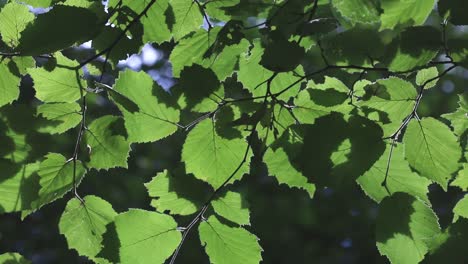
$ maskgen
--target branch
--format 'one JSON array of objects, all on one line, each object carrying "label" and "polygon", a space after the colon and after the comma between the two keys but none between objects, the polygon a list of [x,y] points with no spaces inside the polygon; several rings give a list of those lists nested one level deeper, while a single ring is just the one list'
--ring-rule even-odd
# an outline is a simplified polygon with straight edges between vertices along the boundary
[{"label": "branch", "polygon": [[408,125],[410,121],[414,118],[418,118],[417,111],[423,96],[424,90],[427,85],[433,81],[439,79],[444,76],[452,70],[458,66],[458,65],[452,62],[454,64],[448,68],[441,73],[437,76],[429,79],[424,82],[424,83],[420,85],[418,94],[415,100],[415,103],[411,112],[403,121],[397,130],[389,137],[392,141],[392,143],[386,168],[385,176],[383,181],[381,185],[386,188],[387,192],[390,193],[388,189],[387,182],[392,155],[395,144],[399,139],[402,132]]},{"label": "branch", "polygon": [[[73,168],[73,188],[75,197],[79,199],[82,204],[84,204],[84,200],[80,197],[77,191],[77,180],[76,182],[77,174],[76,176],[77,170],[77,164],[80,147],[84,132],[87,128],[86,127],[86,114],[87,108],[86,95],[84,95],[84,89],[81,85],[80,82],[78,82],[80,86],[81,116],[80,126],[75,144],[74,151],[72,156]],[[78,79],[80,78],[78,71],[79,70],[75,70],[77,80]]]},{"label": "branch", "polygon": [[206,3],[202,4],[197,0],[193,0],[197,5],[199,9],[199,10],[206,22],[208,26],[208,31],[210,31],[213,27],[206,12],[205,11],[205,7]]}]

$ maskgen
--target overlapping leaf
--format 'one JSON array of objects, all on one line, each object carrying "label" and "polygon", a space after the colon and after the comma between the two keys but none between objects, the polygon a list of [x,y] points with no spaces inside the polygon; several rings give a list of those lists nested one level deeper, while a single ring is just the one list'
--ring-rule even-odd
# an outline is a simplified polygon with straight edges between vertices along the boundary
[{"label": "overlapping leaf", "polygon": [[404,138],[406,158],[412,167],[418,171],[421,175],[430,179],[438,183],[442,188],[446,189],[449,180],[454,172],[456,172],[459,166],[458,160],[461,158],[461,150],[456,137],[448,127],[436,119],[430,118],[425,118],[419,121],[414,120],[409,124]]},{"label": "overlapping leaf", "polygon": [[71,199],[68,203],[60,219],[59,225],[60,233],[66,237],[69,248],[75,249],[81,255],[87,256],[91,258],[97,255],[101,249],[102,236],[106,230],[106,225],[113,221],[113,220],[117,214],[109,203],[102,199],[96,196],[87,196],[83,198],[83,202],[76,198]]},{"label": "overlapping leaf", "polygon": [[[143,72],[136,72],[128,70],[121,73],[115,85],[115,91],[124,96],[124,99],[131,100],[130,104],[125,100],[119,100],[118,95],[111,93],[123,114],[124,115],[125,125],[128,135],[128,141],[132,143],[137,142],[139,143],[156,141],[166,137],[172,134],[176,131],[180,113],[177,109],[173,98],[171,106],[171,99],[169,95],[151,79],[151,77]],[[132,101],[136,106],[131,105]],[[168,100],[164,101],[165,97]]]},{"label": "overlapping leaf", "polygon": [[120,263],[124,264],[139,263],[163,263],[175,250],[181,239],[181,235],[177,229],[177,224],[171,216],[137,209],[133,209],[129,211],[118,215],[115,219],[116,232],[120,241]]},{"label": "overlapping leaf", "polygon": [[387,256],[392,263],[418,263],[422,260],[429,249],[429,243],[440,233],[440,229],[437,217],[430,207],[415,198],[403,193],[396,193],[382,201],[377,219],[376,228],[376,232],[377,246],[381,254]]},{"label": "overlapping leaf", "polygon": [[31,209],[36,210],[44,205],[54,201],[60,198],[74,187],[74,185],[78,185],[85,174],[85,170],[81,162],[77,161],[75,166],[72,160],[66,160],[64,156],[54,153],[49,153],[44,161],[40,163],[38,173],[40,177],[39,185],[41,186],[39,191],[38,198],[32,202]]},{"label": "overlapping leaf", "polygon": [[221,223],[215,216],[211,216],[208,220],[201,223],[199,229],[200,239],[210,259],[211,263],[216,264],[232,264],[241,262],[242,263],[251,264],[258,263],[262,260],[261,253],[262,249],[258,242],[258,238],[243,228],[235,227],[230,227]]},{"label": "overlapping leaf", "polygon": [[249,171],[250,158],[252,154],[251,150],[247,151],[247,142],[244,138],[237,135],[226,135],[231,137],[224,137],[218,133],[214,123],[210,118],[199,123],[188,135],[183,147],[182,154],[182,159],[185,163],[187,172],[193,173],[195,177],[208,183],[215,189],[219,187],[230,178],[229,184],[240,179],[243,175]]},{"label": "overlapping leaf", "polygon": [[90,161],[87,166],[97,169],[108,169],[116,167],[122,167],[127,168],[127,160],[130,149],[130,144],[123,135],[124,131],[122,119],[115,116],[105,116],[95,120],[91,123],[86,131],[85,136],[89,148],[90,156]]},{"label": "overlapping leaf", "polygon": [[249,207],[247,202],[241,194],[236,192],[227,192],[224,196],[212,202],[212,206],[217,214],[231,221],[240,225],[249,225],[250,223]]}]

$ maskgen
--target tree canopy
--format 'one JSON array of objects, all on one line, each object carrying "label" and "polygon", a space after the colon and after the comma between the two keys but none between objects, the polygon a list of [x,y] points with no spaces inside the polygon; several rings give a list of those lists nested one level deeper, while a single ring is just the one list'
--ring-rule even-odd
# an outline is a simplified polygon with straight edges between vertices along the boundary
[{"label": "tree canopy", "polygon": [[[0,216],[16,230],[40,222],[62,239],[58,241],[83,260],[99,263],[247,263],[353,263],[389,261],[393,263],[465,263],[468,259],[462,248],[468,239],[468,136],[468,100],[465,75],[468,64],[467,4],[461,0],[275,0],[111,0],[107,1],[77,0],[0,0]],[[8,225],[0,223],[0,263],[31,263],[31,250],[2,241],[2,232],[12,239]],[[125,66],[125,60],[150,45],[161,56],[156,63],[136,70]],[[339,237],[343,249],[354,240],[365,251],[346,255],[333,246]],[[286,249],[289,242],[297,248]]]}]

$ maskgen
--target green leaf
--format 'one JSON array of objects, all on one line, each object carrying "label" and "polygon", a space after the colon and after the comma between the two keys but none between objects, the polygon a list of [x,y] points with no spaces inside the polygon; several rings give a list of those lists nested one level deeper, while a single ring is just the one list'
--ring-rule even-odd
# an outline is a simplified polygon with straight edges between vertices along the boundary
[{"label": "green leaf", "polygon": [[27,24],[34,19],[34,14],[30,12],[27,6],[13,1],[7,4],[1,9],[0,14],[0,35],[2,39],[5,43],[11,47],[16,47],[19,43],[21,32],[25,29]]},{"label": "green leaf", "polygon": [[4,105],[8,104],[12,102],[18,98],[20,93],[19,87],[20,83],[20,78],[14,75],[10,70],[8,66],[4,62],[0,62],[0,76],[3,76],[0,79],[0,107]]},{"label": "green leaf", "polygon": [[39,168],[39,162],[18,166],[8,161],[0,160],[0,166],[2,169],[2,173],[0,177],[0,191],[2,194],[0,197],[0,213],[11,212],[15,212],[30,209],[31,207],[31,202],[35,199],[39,189],[38,180],[36,174]]},{"label": "green leaf", "polygon": [[34,7],[47,7],[52,6],[55,2],[59,2],[61,0],[25,0],[21,1],[23,2]]},{"label": "green leaf", "polygon": [[468,19],[464,11],[465,6],[466,2],[462,0],[439,0],[438,3],[438,10],[441,17],[445,17],[447,15],[450,22],[455,25],[467,25],[468,23]]},{"label": "green leaf", "polygon": [[168,211],[172,215],[189,215],[195,213],[200,206],[200,202],[203,198],[203,186],[200,186],[200,182],[189,175],[182,174],[177,170],[170,172],[166,170],[160,173],[159,173],[149,182],[144,185],[148,191],[149,196],[154,198],[151,202],[151,206],[155,207],[160,212]]},{"label": "green leaf", "polygon": [[80,113],[81,109],[79,104],[75,103],[58,103],[54,104],[43,104],[38,107],[37,113],[41,115],[48,120],[53,121],[50,125],[44,128],[41,128],[41,130],[51,134],[58,134],[63,133],[72,128],[76,127],[80,122],[82,117]]},{"label": "green leaf", "polygon": [[453,222],[457,222],[458,218],[461,217],[468,219],[468,195],[465,195],[456,205],[453,210],[454,215]]},{"label": "green leaf", "polygon": [[365,24],[374,23],[379,21],[379,13],[377,9],[377,5],[375,1],[361,0],[331,0],[332,5],[338,14],[338,18],[341,19],[342,24],[353,26],[359,23]]},{"label": "green leaf", "polygon": [[381,2],[381,6],[383,13],[381,16],[381,25],[380,30],[388,29],[392,29],[415,25],[415,26],[424,24],[431,11],[434,10],[435,0],[428,0],[424,1],[414,0],[385,0]]},{"label": "green leaf", "polygon": [[265,49],[261,58],[260,63],[262,66],[271,71],[278,72],[288,72],[293,70],[300,64],[303,59],[305,54],[305,50],[298,43],[294,41],[289,41],[286,37],[279,33],[275,33],[270,36],[271,37],[265,45]]},{"label": "green leaf", "polygon": [[32,262],[28,260],[18,253],[8,252],[0,255],[0,263],[9,264],[28,264],[32,263]]},{"label": "green leaf", "polygon": [[420,86],[425,85],[423,88],[427,88],[426,89],[434,87],[437,84],[438,78],[436,78],[439,74],[437,67],[432,67],[430,68],[419,70],[416,76],[416,84]]},{"label": "green leaf", "polygon": [[[146,14],[139,19],[143,27],[143,43],[153,42],[160,43],[170,40],[172,36],[167,24],[166,11],[169,5],[168,0],[158,0],[149,8]],[[112,21],[116,21],[124,20],[121,18],[125,15],[127,20],[131,20],[138,14],[142,13],[149,2],[148,1],[116,0],[112,0],[107,4],[110,10],[117,11],[115,17],[110,18]],[[126,9],[130,9],[130,12],[122,12],[121,5]]]},{"label": "green leaf", "polygon": [[[412,172],[407,161],[405,159],[403,146],[396,145],[391,152],[391,143],[386,145],[386,150],[382,156],[376,161],[372,167],[356,180],[366,194],[375,201],[379,202],[386,197],[393,193],[400,192],[409,194],[429,204],[430,202],[427,194],[429,186],[432,182],[426,178],[420,176],[416,173]],[[387,169],[387,165],[389,165],[386,186],[381,186],[384,182]],[[391,159],[389,160],[390,153],[392,153]]]},{"label": "green leaf", "polygon": [[[220,105],[217,103],[221,97],[222,98],[223,89],[215,73],[210,69],[201,66],[196,64],[184,68],[180,75],[180,78],[178,83],[174,90],[176,94],[180,91],[181,95],[177,103],[183,108],[196,112],[204,113],[213,111]],[[195,89],[194,83],[198,83]]]},{"label": "green leaf", "polygon": [[384,199],[381,203],[378,216],[377,215],[376,232],[377,246],[380,253],[388,257],[391,263],[411,264],[420,262],[429,250],[428,245],[440,232],[437,216],[427,205],[415,198],[403,193],[396,193],[391,196]]},{"label": "green leaf", "polygon": [[224,80],[232,75],[238,63],[239,58],[244,51],[248,50],[249,44],[247,40],[243,39],[240,43],[232,45],[226,47],[218,54],[213,55],[209,58],[208,58],[203,61],[203,65],[208,68],[213,70],[216,74],[219,80],[223,81]]},{"label": "green leaf", "polygon": [[[45,160],[40,163],[40,167],[38,173],[40,177],[39,183],[41,187],[39,191],[39,196],[32,204],[33,210],[37,210],[44,205],[52,202],[60,198],[73,188],[74,184],[78,186],[85,174],[85,169],[79,160],[76,163],[76,169],[72,160],[67,160],[61,154],[51,153],[47,155]],[[75,174],[76,178],[73,178]]]},{"label": "green leaf", "polygon": [[250,223],[249,206],[247,202],[244,198],[240,193],[228,191],[224,196],[219,198],[215,200],[211,203],[215,212],[226,219],[231,221],[240,225],[249,225]]},{"label": "green leaf", "polygon": [[295,100],[295,105],[294,112],[301,123],[305,123],[312,124],[316,118],[326,115],[333,111],[334,112],[349,113],[354,107],[349,104],[349,95],[350,89],[341,81],[337,78],[328,76],[325,76],[325,81],[322,83],[317,83],[313,81],[309,81],[306,88],[300,92]]},{"label": "green leaf", "polygon": [[106,225],[111,222],[117,214],[109,203],[102,199],[96,196],[85,196],[83,204],[79,199],[74,198],[69,201],[60,219],[59,226],[60,233],[66,237],[69,248],[73,248],[81,255],[91,257],[95,256],[102,250],[102,236],[106,230]]},{"label": "green leaf", "polygon": [[201,242],[204,246],[212,264],[235,264],[239,263],[248,264],[254,264],[259,263],[262,259],[261,255],[262,249],[258,242],[258,238],[244,229],[239,227],[230,227],[221,223],[215,216],[211,216],[207,221],[200,223],[199,232]]},{"label": "green leaf", "polygon": [[[273,75],[273,72],[263,67],[260,63],[264,50],[259,41],[254,41],[253,47],[250,51],[250,53],[244,53],[239,60],[239,70],[237,74],[238,80],[242,83],[245,88],[251,92],[253,96],[264,96],[266,93],[266,85],[265,81]],[[279,98],[285,100],[296,95],[301,87],[301,82],[297,82],[300,78],[291,71],[289,72],[280,72],[271,83],[271,93],[277,93],[292,85],[288,90],[282,94]],[[304,72],[301,65],[294,70],[297,74],[302,75]]]},{"label": "green leaf", "polygon": [[121,36],[125,35],[126,37],[121,38],[118,43],[107,56],[108,60],[116,64],[121,60],[127,59],[130,54],[135,54],[139,53],[141,46],[143,45],[142,40],[143,29],[141,24],[136,24],[130,28],[129,32],[125,33],[123,29],[115,27],[107,26],[102,29],[102,32],[92,39],[92,44],[93,48],[95,48],[97,52],[105,52],[108,47],[113,46],[113,42]]},{"label": "green leaf", "polygon": [[249,163],[252,152],[249,150],[244,160],[244,156],[247,150],[247,141],[243,138],[232,134],[232,138],[225,138],[220,135],[215,127],[215,123],[210,119],[206,119],[198,124],[194,129],[190,131],[185,141],[182,152],[182,160],[185,162],[187,173],[193,173],[195,177],[208,183],[215,189],[221,186],[229,177],[233,176],[229,183],[240,180],[243,175],[249,172]]},{"label": "green leaf", "polygon": [[218,1],[206,2],[205,7],[205,11],[210,18],[214,18],[218,20],[224,21],[228,21],[232,18],[229,14],[229,9],[232,8],[236,8],[236,7],[240,2],[240,0],[220,0]]},{"label": "green leaf", "polygon": [[197,30],[202,26],[203,22],[203,17],[195,1],[175,0],[170,0],[170,4],[174,16],[175,22],[172,29],[173,36],[176,41],[180,39],[189,33]]},{"label": "green leaf", "polygon": [[180,77],[180,74],[183,69],[194,64],[203,64],[204,56],[207,51],[211,46],[213,44],[220,29],[220,27],[215,27],[208,33],[206,30],[202,29],[197,30],[196,32],[180,40],[174,48],[171,53],[169,60],[171,62],[173,75],[175,77]]},{"label": "green leaf", "polygon": [[[171,95],[167,93],[153,81],[149,75],[144,72],[136,72],[129,70],[120,73],[114,89],[119,93],[133,102],[137,105],[138,109],[130,109],[123,104],[122,101],[116,100],[119,107],[123,114],[125,122],[125,126],[128,133],[128,141],[131,143],[153,142],[164,138],[172,134],[176,131],[180,113],[174,105],[164,101],[165,98],[168,99]],[[110,95],[117,99],[112,93]]]},{"label": "green leaf", "polygon": [[446,191],[447,185],[452,173],[456,172],[459,166],[458,161],[461,156],[461,150],[456,137],[448,127],[436,119],[430,118],[425,118],[420,121],[414,121],[410,123],[404,136],[404,140],[406,157],[411,166],[418,171],[421,175],[430,179],[438,183]]},{"label": "green leaf", "polygon": [[130,150],[130,143],[121,135],[123,130],[122,123],[123,120],[118,117],[107,115],[93,121],[89,126],[85,134],[86,141],[90,149],[90,161],[87,166],[97,169],[108,169],[116,167],[120,167],[127,168],[127,160]]},{"label": "green leaf", "polygon": [[[323,55],[329,64],[336,65],[355,65],[372,67],[373,65],[371,58],[380,58],[384,53],[387,48],[384,44],[382,36],[375,30],[370,28],[362,27],[357,26],[345,31],[334,34],[330,34],[323,38],[321,42],[321,53],[323,49]],[[372,45],[363,45],[363,43],[372,43]]]},{"label": "green leaf", "polygon": [[116,230],[120,243],[120,263],[124,264],[153,263],[164,263],[167,258],[171,256],[181,240],[181,234],[177,229],[177,224],[171,216],[137,209],[132,209],[127,212],[118,215],[115,219]]},{"label": "green leaf", "polygon": [[468,96],[466,93],[462,95],[459,95],[459,103],[458,101],[459,106],[457,110],[455,112],[447,114],[441,115],[445,118],[449,120],[454,129],[455,134],[461,137],[463,135],[464,135],[468,128]]},{"label": "green leaf", "polygon": [[72,103],[81,98],[80,89],[83,89],[83,93],[85,93],[84,89],[86,86],[80,76],[80,72],[69,68],[77,65],[76,63],[68,59],[64,56],[60,54],[57,54],[57,65],[53,70],[49,71],[44,68],[37,68],[29,69],[29,73],[34,82],[34,87],[36,91],[36,97],[43,102],[61,102]]},{"label": "green leaf", "polygon": [[55,5],[53,9],[46,13],[38,15],[36,19],[23,31],[16,50],[23,55],[34,56],[53,52],[67,48],[77,43],[82,43],[94,37],[99,31],[103,27],[103,23],[98,18],[95,13],[85,8],[76,7],[61,5]]},{"label": "green leaf", "polygon": [[444,232],[440,234],[436,237],[432,239],[431,244],[431,250],[429,255],[425,257],[424,263],[436,264],[443,263],[463,263],[468,261],[468,257],[465,251],[466,247],[465,242],[468,238],[468,219],[460,218],[457,222],[452,224],[448,226]]},{"label": "green leaf", "polygon": [[427,65],[431,60],[435,58],[439,51],[440,45],[440,32],[435,28],[428,26],[422,26],[418,27],[411,27],[402,32],[398,38],[396,38],[392,44],[388,46],[384,59],[384,61],[388,63],[388,66],[391,71],[409,71],[415,68]]},{"label": "green leaf", "polygon": [[468,191],[468,164],[466,163],[464,164],[463,165],[463,169],[459,171],[457,176],[454,181],[449,185],[454,186],[461,188],[464,191]]},{"label": "green leaf", "polygon": [[270,147],[265,153],[263,159],[268,169],[268,174],[276,178],[279,184],[285,184],[290,187],[293,187],[305,190],[308,194],[310,198],[313,198],[316,188],[314,184],[309,182],[307,178],[296,168],[292,165],[289,157],[283,148],[279,148]]},{"label": "green leaf", "polygon": [[365,87],[366,92],[362,100],[359,105],[375,113],[374,116],[368,114],[370,118],[379,122],[382,126],[385,136],[390,136],[397,130],[403,120],[412,112],[415,102],[417,96],[417,92],[414,86],[408,81],[395,77],[391,77],[387,79],[381,79]]},{"label": "green leaf", "polygon": [[[286,143],[281,143],[278,145],[284,149],[293,165],[315,184],[319,186],[333,187],[337,190],[345,189],[355,185],[355,180],[371,167],[381,156],[384,152],[385,148],[385,143],[381,140],[382,132],[377,124],[365,118],[358,116],[346,116],[342,114],[332,112],[329,115],[316,119],[313,125],[297,125],[291,127],[290,137]],[[318,151],[321,155],[314,155]]]},{"label": "green leaf", "polygon": [[[154,42],[160,44],[160,43],[171,40],[171,33],[167,25],[166,20],[165,12],[169,5],[169,0],[158,0],[148,11],[146,16],[143,16],[141,20],[144,29],[143,38],[143,43]],[[132,3],[136,3],[147,4],[143,1],[132,1]]]}]

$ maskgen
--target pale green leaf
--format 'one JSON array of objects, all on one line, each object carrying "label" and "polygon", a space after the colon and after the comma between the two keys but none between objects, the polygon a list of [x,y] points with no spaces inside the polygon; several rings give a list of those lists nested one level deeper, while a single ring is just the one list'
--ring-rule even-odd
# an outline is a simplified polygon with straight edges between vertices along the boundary
[{"label": "pale green leaf", "polygon": [[28,260],[21,255],[17,253],[12,252],[8,252],[0,255],[0,263],[9,264],[28,264],[32,263],[32,262]]},{"label": "pale green leaf", "polygon": [[62,5],[56,5],[48,12],[38,15],[35,20],[26,27],[22,32],[17,49],[22,55],[35,56],[43,54],[50,53],[70,47],[77,43],[82,43],[93,38],[104,25],[103,21],[100,21],[96,13],[87,8]]},{"label": "pale green leaf", "polygon": [[69,68],[77,65],[76,63],[68,59],[64,56],[60,54],[57,54],[57,65],[53,70],[49,71],[43,68],[33,68],[28,71],[34,83],[34,87],[36,91],[36,97],[43,102],[64,102],[71,103],[81,98],[80,89],[85,89],[86,85],[79,75],[81,73]]},{"label": "pale green leaf", "polygon": [[39,191],[39,196],[32,204],[33,210],[37,210],[44,205],[52,202],[60,198],[73,188],[74,185],[78,186],[85,174],[85,169],[80,161],[76,161],[76,167],[75,167],[72,159],[67,160],[61,154],[51,153],[47,155],[45,160],[41,162],[38,173],[40,177],[39,183],[41,187]]},{"label": "pale green leaf", "polygon": [[149,182],[144,185],[148,191],[149,196],[155,198],[151,201],[151,205],[161,212],[169,211],[173,215],[177,214],[180,215],[189,215],[197,212],[199,205],[197,192],[199,189],[194,186],[196,183],[190,181],[189,175],[185,175],[172,172],[166,170],[160,173],[159,173]]},{"label": "pale green leaf", "polygon": [[37,181],[36,173],[39,168],[39,162],[19,166],[7,161],[0,160],[0,167],[3,169],[0,177],[0,193],[3,193],[0,197],[0,213],[11,212],[15,212],[30,209],[31,203],[36,197],[39,187]]},{"label": "pale green leaf", "polygon": [[120,263],[125,264],[141,264],[148,263],[163,264],[167,258],[171,256],[181,240],[181,234],[177,229],[177,224],[171,216],[163,214],[136,209],[132,209],[127,212],[118,215],[115,219],[116,230],[120,243]]},{"label": "pale green leaf", "polygon": [[434,87],[437,83],[438,79],[436,78],[439,74],[437,67],[432,67],[430,68],[419,70],[416,76],[416,84],[420,86],[425,85],[424,88],[428,89]]},{"label": "pale green leaf", "polygon": [[81,109],[79,104],[75,103],[58,103],[54,104],[43,104],[38,107],[37,113],[41,115],[48,120],[52,121],[52,123],[46,127],[39,130],[42,131],[53,134],[58,134],[63,133],[72,128],[76,127],[80,122],[82,117],[80,113]]},{"label": "pale green leaf", "polygon": [[208,33],[205,29],[200,29],[191,35],[181,39],[172,51],[169,60],[171,62],[173,75],[175,77],[180,77],[180,74],[184,67],[190,66],[194,64],[202,64],[204,59],[204,55],[211,46],[216,39],[216,37],[221,27],[215,27]]},{"label": "pale green leaf", "polygon": [[213,55],[209,58],[205,59],[203,63],[204,66],[213,70],[216,74],[219,80],[222,81],[231,76],[233,73],[238,62],[239,58],[243,52],[247,51],[249,46],[249,42],[247,40],[243,39],[240,43],[232,45],[226,47],[218,54]]},{"label": "pale green leaf", "polygon": [[97,169],[107,169],[117,167],[127,168],[127,159],[129,155],[130,147],[130,143],[121,134],[123,133],[121,124],[123,120],[118,117],[108,115],[95,120],[90,124],[85,134],[86,141],[90,149],[90,161],[87,166]]},{"label": "pale green leaf", "polygon": [[58,2],[58,0],[23,0],[20,2],[23,2],[34,7],[46,7],[53,6],[51,5],[55,2]]},{"label": "pale green leaf", "polygon": [[212,201],[212,205],[215,212],[219,215],[231,221],[240,225],[250,225],[250,216],[248,207],[249,207],[248,203],[240,193],[228,191],[224,196]]},{"label": "pale green leaf", "polygon": [[202,26],[203,22],[203,17],[200,11],[198,6],[195,1],[177,0],[170,0],[170,4],[174,16],[175,22],[172,29],[173,36],[176,41],[180,39],[189,33],[197,30]]},{"label": "pale green leaf", "polygon": [[[144,31],[143,36],[143,43],[151,42],[160,43],[167,41],[169,41],[171,37],[171,33],[167,25],[166,20],[165,12],[169,5],[167,0],[159,0],[148,10],[147,15],[142,17],[141,22],[142,22]],[[146,1],[131,1],[134,2],[144,4],[146,5]]]},{"label": "pale green leaf", "polygon": [[[273,72],[263,67],[260,63],[264,50],[261,45],[260,41],[254,41],[252,49],[248,52],[242,54],[239,60],[239,70],[237,74],[238,80],[242,83],[245,88],[251,92],[253,96],[265,96],[267,87],[266,82],[273,74]],[[285,92],[280,95],[279,98],[287,101],[291,97],[295,96],[298,92],[301,86],[300,77],[295,75],[296,72],[299,76],[305,74],[300,64],[294,71],[282,72],[277,75],[271,83],[271,92],[274,93],[282,92],[284,89],[289,88]]]},{"label": "pale green leaf", "polygon": [[3,7],[0,12],[0,34],[2,39],[5,43],[11,47],[16,47],[19,42],[21,32],[25,29],[27,25],[30,21],[34,20],[34,14],[30,12],[27,6],[19,3],[15,1],[11,1]]},{"label": "pale green leaf", "polygon": [[213,18],[224,21],[228,21],[232,18],[227,10],[227,9],[232,8],[233,8],[240,3],[240,0],[217,0],[219,1],[214,1],[208,2],[205,6],[205,11],[210,18]]},{"label": "pale green leaf", "polygon": [[430,13],[434,8],[435,4],[435,0],[426,0],[422,1],[418,0],[384,0],[380,2],[383,13],[381,16],[381,25],[380,30],[391,29],[408,26],[419,25],[423,24],[426,20]]},{"label": "pale green leaf", "polygon": [[296,168],[292,165],[290,159],[285,151],[281,148],[277,148],[275,149],[270,147],[265,153],[263,160],[267,166],[269,175],[270,175],[276,178],[279,184],[285,184],[290,187],[293,187],[305,190],[311,198],[312,198],[316,189],[314,184],[309,182],[307,178]]},{"label": "pale green leaf", "polygon": [[129,70],[120,73],[119,78],[116,82],[114,90],[135,103],[138,109],[134,109],[125,105],[124,101],[115,100],[123,114],[125,122],[125,126],[128,133],[128,141],[132,143],[136,142],[140,143],[157,141],[170,135],[176,131],[180,113],[174,106],[164,101],[164,97],[170,97],[170,94],[167,93],[153,81],[149,75],[144,72],[136,72]]},{"label": "pale green leaf", "polygon": [[332,0],[331,2],[333,7],[339,15],[337,16],[344,22],[350,24],[351,27],[359,23],[365,24],[370,23],[374,23],[379,21],[379,14],[376,2],[367,0]]},{"label": "pale green leaf", "polygon": [[[140,20],[143,26],[143,43],[153,42],[157,43],[161,43],[170,40],[172,36],[170,31],[166,22],[166,15],[165,13],[169,5],[167,0],[158,0],[149,8],[145,16],[143,16]],[[111,0],[108,4],[109,8],[114,9],[118,9],[120,4],[130,9],[136,14],[143,12],[149,2],[148,1],[118,0]],[[114,17],[117,18],[118,16]]]},{"label": "pale green leaf", "polygon": [[388,257],[391,263],[406,264],[413,264],[418,263],[422,260],[429,249],[428,245],[440,232],[437,216],[427,205],[415,198],[403,193],[396,193],[391,196],[384,199],[381,203],[376,224],[376,232],[377,246],[380,253]]},{"label": "pale green leaf", "polygon": [[[396,144],[392,151],[391,150],[391,143],[386,145],[386,150],[382,156],[376,161],[372,167],[356,180],[366,194],[374,200],[379,202],[384,198],[396,192],[403,192],[411,195],[429,204],[430,202],[427,194],[429,186],[432,182],[428,179],[420,176],[411,170],[408,163],[405,159],[404,154],[404,147]],[[387,169],[389,165],[386,186],[383,186]],[[389,156],[392,152],[390,163],[389,162]]]},{"label": "pale green leaf", "polygon": [[468,191],[468,165],[466,162],[463,166],[463,169],[459,171],[457,176],[454,181],[449,185],[454,186],[461,188],[464,191]]},{"label": "pale green leaf", "polygon": [[456,205],[453,210],[454,215],[453,222],[456,222],[460,216],[468,219],[468,195],[465,195]]},{"label": "pale green leaf", "polygon": [[102,248],[102,236],[106,230],[106,225],[111,222],[117,214],[108,202],[96,196],[87,196],[83,198],[84,204],[79,199],[74,198],[69,201],[60,219],[59,226],[60,233],[66,237],[69,248],[75,249],[80,255],[91,257],[96,256]]},{"label": "pale green leaf", "polygon": [[392,71],[398,72],[399,71],[409,71],[426,65],[436,57],[440,49],[440,33],[438,29],[430,26],[421,26],[417,27],[411,27],[402,32],[398,38],[391,44],[387,48],[387,52],[383,61],[388,62],[388,68]]},{"label": "pale green leaf", "polygon": [[379,122],[384,130],[384,135],[389,136],[397,130],[401,123],[412,110],[417,96],[417,92],[414,86],[408,81],[395,77],[391,77],[387,79],[381,79],[365,87],[366,93],[363,98],[359,103],[360,106],[373,110],[377,114],[374,116],[370,116],[370,118]]},{"label": "pale green leaf", "polygon": [[450,120],[451,124],[454,129],[455,134],[461,137],[468,129],[468,97],[466,93],[463,95],[459,95],[459,103],[458,101],[459,106],[457,110],[455,112],[443,115],[443,117],[449,120]]},{"label": "pale green leaf", "polygon": [[193,173],[195,177],[208,183],[215,189],[221,186],[226,180],[232,176],[230,183],[240,179],[244,174],[249,172],[249,164],[252,153],[249,149],[244,161],[244,156],[247,150],[247,141],[241,137],[225,138],[218,134],[215,122],[210,119],[206,119],[198,124],[194,129],[190,131],[183,146],[182,155],[182,160],[185,162],[187,173]]},{"label": "pale green leaf", "polygon": [[20,93],[19,87],[20,83],[20,78],[14,75],[10,70],[8,66],[4,62],[0,62],[0,77],[1,75],[0,82],[0,107],[4,105],[8,104],[12,102],[18,98]]},{"label": "pale green leaf", "polygon": [[448,181],[451,177],[452,173],[456,172],[459,166],[458,162],[462,152],[456,137],[446,125],[435,119],[431,118],[425,118],[419,121],[414,120],[410,123],[404,136],[404,140],[406,157],[411,166],[418,171],[421,175],[430,179],[438,183],[445,191],[447,188]]},{"label": "pale green leaf", "polygon": [[220,222],[215,216],[211,216],[208,220],[201,223],[199,227],[199,233],[201,242],[204,246],[212,264],[236,264],[240,263],[247,264],[254,264],[259,263],[262,259],[261,255],[262,249],[258,242],[258,238],[243,228],[237,227],[230,227]]}]

